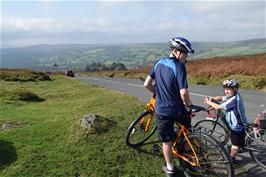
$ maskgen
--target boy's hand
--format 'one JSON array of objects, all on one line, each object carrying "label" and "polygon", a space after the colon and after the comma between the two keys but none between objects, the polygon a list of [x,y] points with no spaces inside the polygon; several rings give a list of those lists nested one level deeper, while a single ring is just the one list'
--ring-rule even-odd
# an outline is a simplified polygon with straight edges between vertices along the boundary
[{"label": "boy's hand", "polygon": [[212,103],[212,98],[211,97],[207,97],[204,99],[204,103],[209,105],[210,103],[211,101]]}]

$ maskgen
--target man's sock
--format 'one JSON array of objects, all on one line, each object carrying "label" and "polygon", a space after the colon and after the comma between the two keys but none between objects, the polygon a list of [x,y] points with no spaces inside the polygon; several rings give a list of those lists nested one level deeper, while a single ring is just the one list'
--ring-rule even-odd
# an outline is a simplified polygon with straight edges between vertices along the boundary
[{"label": "man's sock", "polygon": [[166,168],[171,171],[175,170],[174,169],[174,167],[173,163],[166,163]]}]

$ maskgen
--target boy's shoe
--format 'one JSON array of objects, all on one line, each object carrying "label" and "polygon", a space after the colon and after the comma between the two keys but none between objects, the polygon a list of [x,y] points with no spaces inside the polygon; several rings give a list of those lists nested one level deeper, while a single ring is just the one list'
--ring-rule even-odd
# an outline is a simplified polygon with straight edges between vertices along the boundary
[{"label": "boy's shoe", "polygon": [[175,165],[173,170],[168,170],[166,166],[166,165],[165,163],[162,167],[162,169],[168,177],[173,177],[174,176],[176,171],[176,168]]},{"label": "boy's shoe", "polygon": [[238,164],[238,160],[234,159],[233,161],[232,159],[232,162],[234,165]]},{"label": "boy's shoe", "polygon": [[228,153],[230,156],[231,150],[232,145],[228,145],[226,146],[227,148]]},{"label": "boy's shoe", "polygon": [[231,160],[234,165],[238,164],[238,160],[235,159],[235,157],[231,157]]}]

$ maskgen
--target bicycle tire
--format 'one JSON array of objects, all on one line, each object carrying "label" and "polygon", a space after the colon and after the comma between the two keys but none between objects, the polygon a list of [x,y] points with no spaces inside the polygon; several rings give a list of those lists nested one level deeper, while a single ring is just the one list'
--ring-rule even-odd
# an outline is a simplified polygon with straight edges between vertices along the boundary
[{"label": "bicycle tire", "polygon": [[209,120],[205,119],[207,120],[202,120],[198,122],[194,125],[195,130],[199,129],[204,133],[208,134],[217,140],[223,145],[226,145],[228,143],[229,139],[229,132],[227,128],[220,123],[212,120]]},{"label": "bicycle tire", "polygon": [[[143,127],[143,125],[139,124],[143,117],[144,119],[144,125],[146,125],[147,117],[150,116],[154,116],[153,113],[153,111],[149,110],[147,110],[142,113],[132,122],[128,128],[126,136],[126,144],[131,147],[137,147],[141,145],[146,141],[153,135],[157,128],[155,124],[155,120],[151,121],[148,131],[144,132],[145,127]],[[138,134],[138,135],[135,134],[139,133]],[[134,140],[135,139],[137,140]]]},{"label": "bicycle tire", "polygon": [[[231,163],[229,155],[224,146],[215,139],[209,135],[199,132],[200,133],[193,132],[188,135],[188,137],[199,159],[200,165],[199,167],[194,167],[192,166],[187,162],[182,159],[179,158],[179,163],[182,168],[183,168],[185,176],[187,177],[191,176],[192,177],[202,177],[206,176],[210,177],[211,176],[215,177],[217,176],[230,177],[234,177],[234,171],[232,163]],[[187,144],[187,142],[184,138],[179,144],[184,146],[179,151],[179,153],[183,154],[184,153],[190,153],[193,155],[191,148],[190,151],[186,148],[185,149],[184,144]]]},{"label": "bicycle tire", "polygon": [[[264,138],[263,137],[259,137],[259,138],[255,140],[254,131],[250,132],[248,136],[246,136],[246,145],[248,148],[249,153],[253,160],[261,167],[265,169],[266,169],[266,158],[265,160],[266,154],[266,143]],[[263,136],[266,136],[266,130],[263,130],[264,132]]]}]

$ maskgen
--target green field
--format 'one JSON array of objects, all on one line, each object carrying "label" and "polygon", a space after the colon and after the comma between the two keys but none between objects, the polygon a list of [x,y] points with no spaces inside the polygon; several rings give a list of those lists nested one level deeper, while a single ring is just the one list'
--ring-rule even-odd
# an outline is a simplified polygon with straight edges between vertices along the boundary
[{"label": "green field", "polygon": [[[148,144],[137,150],[127,147],[124,139],[127,128],[130,123],[143,109],[145,104],[132,97],[103,88],[78,82],[79,81],[61,76],[53,76],[51,81],[27,82],[16,82],[0,81],[1,86],[0,97],[0,125],[8,123],[14,127],[6,129],[0,129],[0,177],[18,176],[31,177],[49,176],[53,177],[57,176],[72,177],[76,176],[85,177],[93,177],[122,176],[129,177],[165,176],[160,167],[163,162],[163,157],[158,155],[151,154],[150,151],[152,144]],[[80,118],[88,114],[95,114],[101,116],[103,120],[109,123],[102,127],[102,131],[87,131],[80,127]],[[18,94],[21,90],[33,93],[41,99],[34,100],[22,101],[18,98],[13,98],[14,94]],[[156,139],[156,135],[152,138]]]},{"label": "green field", "polygon": [[[79,70],[84,70],[87,64],[98,63],[110,65],[114,62],[119,62],[124,64],[128,67],[145,66],[152,65],[157,60],[162,57],[169,55],[170,50],[167,39],[164,43],[155,43],[123,44],[98,45],[78,44],[38,45],[20,48],[9,48],[1,50],[1,57],[2,59],[1,68],[29,68],[38,70],[53,71],[60,71],[68,69]],[[207,58],[211,58],[219,56],[241,56],[254,54],[265,53],[265,38],[257,39],[240,41],[216,43],[214,42],[192,42],[192,45],[195,50],[192,60]],[[57,67],[53,67],[56,62]]]}]

